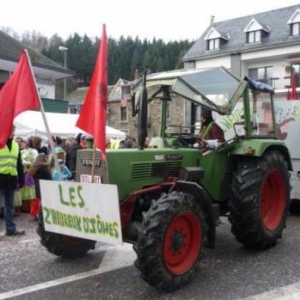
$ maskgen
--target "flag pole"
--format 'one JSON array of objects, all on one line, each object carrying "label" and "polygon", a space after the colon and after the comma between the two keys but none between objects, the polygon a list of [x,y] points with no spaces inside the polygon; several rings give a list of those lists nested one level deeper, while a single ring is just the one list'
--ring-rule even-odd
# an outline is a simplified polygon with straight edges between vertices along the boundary
[{"label": "flag pole", "polygon": [[30,58],[27,49],[24,49],[24,50],[26,54],[29,65],[33,80],[35,84],[36,93],[37,93],[40,104],[40,109],[44,123],[46,129],[48,140],[50,144],[52,154],[54,158],[54,165],[58,172],[60,180],[62,180],[62,176],[61,171],[59,167],[58,160],[55,150],[54,146],[54,142],[50,131],[47,119],[45,113],[43,105],[39,92],[37,88],[36,80],[34,75]]},{"label": "flag pole", "polygon": [[93,146],[92,164],[92,168],[91,173],[92,179],[92,183],[94,183],[95,172],[95,168],[96,154],[96,149],[94,145]]}]

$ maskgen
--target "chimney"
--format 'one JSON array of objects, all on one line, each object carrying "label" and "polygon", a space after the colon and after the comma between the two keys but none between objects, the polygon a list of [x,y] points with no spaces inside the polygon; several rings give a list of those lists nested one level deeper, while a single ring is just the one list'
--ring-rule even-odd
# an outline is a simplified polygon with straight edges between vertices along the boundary
[{"label": "chimney", "polygon": [[210,20],[210,24],[213,24],[214,22],[214,17],[216,16],[212,15]]}]

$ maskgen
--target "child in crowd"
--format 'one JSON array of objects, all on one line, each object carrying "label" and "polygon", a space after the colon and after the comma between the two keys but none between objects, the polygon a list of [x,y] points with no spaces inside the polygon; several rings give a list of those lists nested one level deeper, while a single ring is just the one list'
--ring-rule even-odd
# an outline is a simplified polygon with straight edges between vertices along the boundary
[{"label": "child in crowd", "polygon": [[[70,180],[72,176],[72,174],[71,172],[66,165],[65,165],[63,160],[62,159],[58,159],[58,162],[60,169],[62,179],[61,177],[60,179],[60,175],[57,169],[53,166],[52,173],[52,179],[56,181],[62,180],[65,181]],[[54,166],[54,163],[53,164]]]},{"label": "child in crowd", "polygon": [[30,209],[30,213],[34,218],[35,221],[37,221],[40,210],[41,202],[41,197],[40,184],[39,180],[43,179],[44,180],[52,180],[52,177],[50,171],[47,157],[44,153],[40,153],[35,160],[31,166],[29,170],[30,175],[34,178],[35,185],[35,189],[36,197],[34,201],[32,201]]}]

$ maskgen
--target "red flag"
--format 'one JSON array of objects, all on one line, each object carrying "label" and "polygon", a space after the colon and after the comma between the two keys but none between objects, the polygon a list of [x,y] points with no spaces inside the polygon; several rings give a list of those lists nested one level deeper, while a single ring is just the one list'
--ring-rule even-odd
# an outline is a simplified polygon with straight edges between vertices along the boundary
[{"label": "red flag", "polygon": [[28,110],[32,110],[40,107],[40,102],[39,97],[33,76],[28,56],[25,49],[21,54],[19,62],[16,67],[13,73],[7,81],[3,87],[0,92],[0,118],[1,122],[0,139],[0,148],[4,147],[12,131],[13,121],[16,116],[23,112]]},{"label": "red flag", "polygon": [[288,89],[287,98],[287,100],[297,100],[297,93],[296,89],[297,89],[296,79],[296,75],[294,73],[291,78],[291,89],[292,90]]},{"label": "red flag", "polygon": [[106,151],[106,122],[107,100],[107,44],[106,27],[104,23],[102,31],[101,45],[100,45],[97,58],[96,63],[92,77],[91,83],[86,96],[85,101],[76,124],[76,126],[89,133],[94,137],[94,147],[100,149],[102,153],[102,158],[105,159]]},{"label": "red flag", "polygon": [[292,75],[291,86],[291,99],[293,100],[297,100],[297,94],[296,90],[297,86],[296,85],[296,75],[294,74]]}]

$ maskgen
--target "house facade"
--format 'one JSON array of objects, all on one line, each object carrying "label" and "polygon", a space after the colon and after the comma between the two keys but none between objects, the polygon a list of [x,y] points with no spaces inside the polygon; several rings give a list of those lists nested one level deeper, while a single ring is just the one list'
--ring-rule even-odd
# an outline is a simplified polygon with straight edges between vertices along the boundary
[{"label": "house facade", "polygon": [[[130,93],[131,86],[134,86],[136,81],[138,81],[140,75],[137,71],[135,75],[135,79],[131,82],[123,80],[119,80],[110,93],[108,103],[108,125],[123,131],[129,136],[136,137],[137,139],[138,114],[134,115],[135,108],[133,105]],[[178,125],[184,125],[185,115],[185,101],[182,97],[174,96],[171,101],[167,103],[167,116],[166,125],[174,131],[179,130]],[[160,136],[160,130],[162,107],[161,99],[153,99],[148,105],[148,113],[147,122],[148,126],[147,130],[149,138]]]},{"label": "house facade", "polygon": [[[30,48],[25,47],[22,43],[0,30],[0,89],[5,83],[15,68],[19,60],[20,55],[23,49],[27,48],[36,82],[39,93],[46,105],[52,111],[56,111],[54,103],[48,102],[55,99],[55,82],[60,79],[74,76],[74,72],[67,69],[38,52]],[[57,112],[67,112],[67,104],[57,100]]]},{"label": "house facade", "polygon": [[223,66],[231,70],[237,77],[242,78],[248,76],[259,81],[265,82],[275,88],[275,98],[285,98],[291,83],[291,76],[295,73],[298,91],[300,91],[300,4],[292,6],[238,18],[214,23],[213,19],[208,27],[201,36],[188,51],[183,58],[184,68],[207,68]]},{"label": "house facade", "polygon": [[[124,96],[120,99],[112,100],[109,101],[108,118],[108,125],[123,131],[128,135],[137,138],[138,130],[137,132],[138,119],[138,115],[133,116],[133,111],[132,102],[129,97]],[[178,125],[184,125],[185,116],[185,112],[184,108],[186,103],[182,97],[175,96],[167,105],[167,125],[174,131],[179,130]],[[148,106],[148,117],[147,122],[148,126],[147,130],[149,138],[160,136],[161,112],[162,108],[161,99],[155,99],[150,102]]]}]

